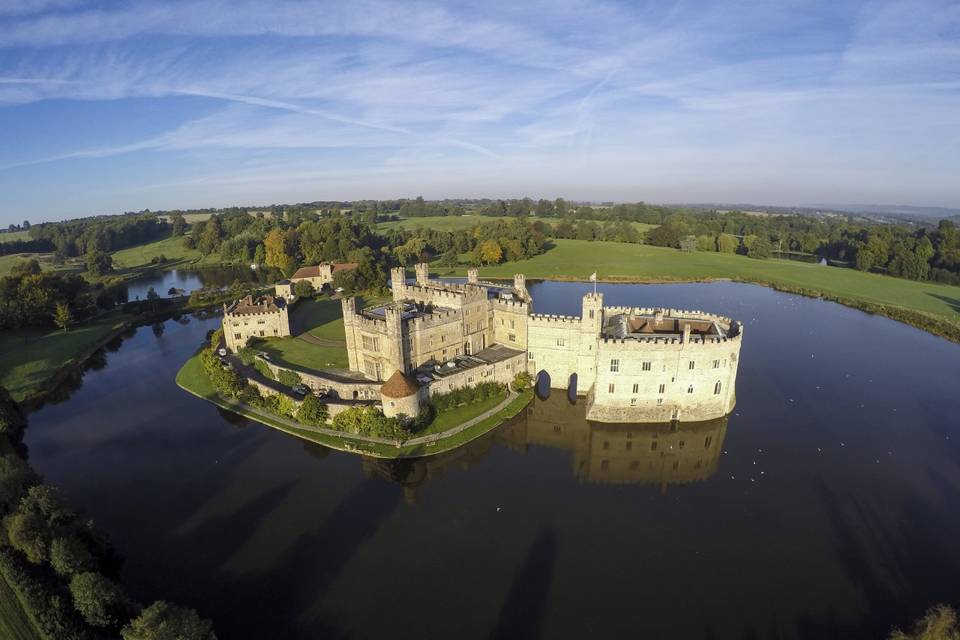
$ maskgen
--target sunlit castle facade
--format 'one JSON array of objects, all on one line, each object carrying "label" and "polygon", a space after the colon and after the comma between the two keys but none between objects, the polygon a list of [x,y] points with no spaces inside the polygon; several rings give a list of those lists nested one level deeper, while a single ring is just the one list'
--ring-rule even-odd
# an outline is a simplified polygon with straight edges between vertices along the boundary
[{"label": "sunlit castle facade", "polygon": [[587,420],[628,423],[711,420],[729,414],[735,405],[735,384],[743,326],[738,321],[705,312],[631,307],[603,307],[603,293],[584,294],[580,317],[536,314],[523,275],[515,275],[512,285],[479,281],[476,269],[470,269],[465,284],[430,280],[427,264],[417,264],[415,284],[407,284],[402,267],[391,271],[393,302],[357,311],[354,298],[343,299],[343,313],[350,368],[372,380],[385,381],[398,371],[416,380],[430,395],[485,381],[508,382],[521,370],[537,377],[548,376],[551,388],[570,389],[587,398]]}]

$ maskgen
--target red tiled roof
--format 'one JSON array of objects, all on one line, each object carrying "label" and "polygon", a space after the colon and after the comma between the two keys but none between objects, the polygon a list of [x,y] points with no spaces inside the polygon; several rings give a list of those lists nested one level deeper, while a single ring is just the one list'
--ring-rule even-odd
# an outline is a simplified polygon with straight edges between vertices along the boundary
[{"label": "red tiled roof", "polygon": [[352,270],[358,267],[358,263],[333,263],[333,272],[334,274],[339,271]]},{"label": "red tiled roof", "polygon": [[398,369],[381,387],[380,392],[382,395],[393,398],[404,398],[416,394],[418,391],[417,383],[406,376]]},{"label": "red tiled roof", "polygon": [[310,278],[315,277],[319,277],[320,273],[320,269],[319,264],[315,266],[310,266],[302,267],[296,271],[293,275],[291,279]]}]

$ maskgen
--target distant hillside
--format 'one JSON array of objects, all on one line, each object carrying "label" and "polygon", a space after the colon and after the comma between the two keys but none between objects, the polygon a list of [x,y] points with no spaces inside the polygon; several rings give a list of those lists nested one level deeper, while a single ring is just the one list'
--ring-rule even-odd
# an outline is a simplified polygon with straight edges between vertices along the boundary
[{"label": "distant hillside", "polygon": [[885,214],[894,215],[900,215],[921,218],[928,218],[939,219],[960,217],[960,209],[944,207],[935,207],[904,205],[851,204],[824,204],[815,206],[840,211],[855,213],[881,215]]}]

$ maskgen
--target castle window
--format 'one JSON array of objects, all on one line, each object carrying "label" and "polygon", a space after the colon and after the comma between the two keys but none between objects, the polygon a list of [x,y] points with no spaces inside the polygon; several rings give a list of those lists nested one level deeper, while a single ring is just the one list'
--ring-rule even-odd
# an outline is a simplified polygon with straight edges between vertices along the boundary
[{"label": "castle window", "polygon": [[241,333],[235,333],[234,335],[237,340],[241,339],[242,335]]},{"label": "castle window", "polygon": [[639,389],[639,385],[638,383],[634,383],[633,388],[633,390],[632,390],[634,394],[638,393]]},{"label": "castle window", "polygon": [[630,401],[631,406],[636,406],[637,404],[637,398],[631,398],[631,403]]},{"label": "castle window", "polygon": [[613,372],[619,372],[619,360],[617,359],[611,359],[610,364],[610,371]]},{"label": "castle window", "polygon": [[629,451],[630,450],[632,450],[632,442],[627,441],[625,445],[625,449]]},{"label": "castle window", "polygon": [[553,428],[554,433],[561,433],[562,431],[562,427],[559,425],[554,425]]},{"label": "castle window", "polygon": [[663,398],[658,398],[657,401],[657,406],[661,406],[663,403]]},{"label": "castle window", "polygon": [[677,460],[673,462],[673,469],[674,471],[678,470],[679,466],[679,460]]},{"label": "castle window", "polygon": [[688,369],[692,371],[695,367],[695,362],[693,361],[689,361]]},{"label": "castle window", "polygon": [[665,384],[661,383],[659,386],[659,393],[661,393],[661,394],[665,392]]},{"label": "castle window", "polygon": [[720,360],[714,360],[713,363],[713,368],[716,369],[720,367]]},{"label": "castle window", "polygon": [[683,449],[685,445],[685,441],[681,440],[680,440],[678,444],[678,448],[681,449]]},{"label": "castle window", "polygon": [[693,392],[693,387],[691,384],[688,388],[688,394],[692,394]]},{"label": "castle window", "polygon": [[565,339],[563,338],[558,338],[556,342],[556,343],[558,347],[562,347],[565,346]]},{"label": "castle window", "polygon": [[511,319],[510,326],[511,329],[515,328],[515,321]]},{"label": "castle window", "polygon": [[652,451],[656,451],[658,446],[658,445],[657,441],[652,441],[651,443],[650,450]]},{"label": "castle window", "polygon": [[714,392],[715,395],[719,395],[721,391],[722,386],[720,381],[717,381],[715,385]]},{"label": "castle window", "polygon": [[653,364],[649,361],[646,361],[642,363],[642,370],[645,371],[651,371],[651,364]]},{"label": "castle window", "polygon": [[528,352],[528,360],[535,360],[534,355],[532,352]]},{"label": "castle window", "polygon": [[509,333],[508,336],[508,340],[512,342],[516,342],[516,335],[513,333]]},{"label": "castle window", "polygon": [[594,319],[594,310],[592,309],[590,310],[589,311],[589,317],[590,319]]},{"label": "castle window", "polygon": [[608,387],[608,392],[609,394],[613,394],[615,391],[615,385],[613,384],[609,384]]},{"label": "castle window", "polygon": [[262,337],[266,336],[265,335],[265,332],[262,330],[259,331],[259,336]]},{"label": "castle window", "polygon": [[711,446],[712,442],[712,436],[706,436],[704,442],[704,448],[708,448]]},{"label": "castle window", "polygon": [[378,338],[373,337],[365,335],[362,335],[362,344],[364,349],[370,351],[379,351],[379,343]]},{"label": "castle window", "polygon": [[609,441],[604,441],[603,444],[603,449],[605,450],[609,449]]}]

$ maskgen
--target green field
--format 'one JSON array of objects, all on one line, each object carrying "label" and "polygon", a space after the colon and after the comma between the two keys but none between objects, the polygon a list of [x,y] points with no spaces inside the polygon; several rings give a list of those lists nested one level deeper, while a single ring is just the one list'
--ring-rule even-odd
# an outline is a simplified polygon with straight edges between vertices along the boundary
[{"label": "green field", "polygon": [[481,275],[491,277],[510,277],[515,273],[525,273],[528,278],[552,278],[585,279],[595,270],[601,280],[643,281],[702,280],[725,278],[816,290],[839,297],[870,303],[910,309],[935,315],[960,325],[960,287],[914,281],[842,268],[778,259],[758,260],[739,255],[704,252],[685,253],[675,249],[624,243],[598,243],[574,240],[556,240],[553,247],[543,254],[528,260],[481,268]]},{"label": "green field", "polygon": [[200,260],[203,256],[198,250],[188,249],[184,246],[184,237],[172,237],[148,243],[131,247],[117,251],[112,254],[115,269],[120,270],[133,269],[150,264],[151,260],[162,255],[169,261],[176,262]]},{"label": "green field", "polygon": [[16,241],[17,240],[30,240],[29,231],[16,231],[14,232],[8,232],[0,233],[0,243]]},{"label": "green field", "polygon": [[345,342],[340,346],[334,346],[318,345],[296,337],[287,337],[283,338],[269,338],[255,344],[253,348],[267,353],[273,361],[279,364],[286,363],[304,369],[323,369],[328,368],[345,369],[349,367]]},{"label": "green field", "polygon": [[40,640],[42,637],[33,624],[21,605],[16,595],[7,584],[3,577],[0,577],[0,638],[7,640]]},{"label": "green field", "polygon": [[17,330],[7,330],[0,332],[0,353],[4,354],[0,361],[0,386],[6,387],[15,400],[19,401],[42,390],[49,384],[51,377],[63,366],[79,354],[86,354],[116,331],[129,319],[118,311],[104,315],[93,322],[71,329],[65,333],[58,329],[48,331],[31,329]]}]

